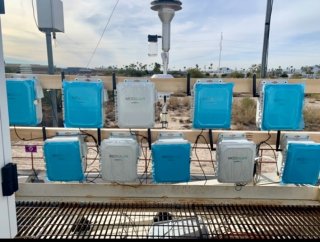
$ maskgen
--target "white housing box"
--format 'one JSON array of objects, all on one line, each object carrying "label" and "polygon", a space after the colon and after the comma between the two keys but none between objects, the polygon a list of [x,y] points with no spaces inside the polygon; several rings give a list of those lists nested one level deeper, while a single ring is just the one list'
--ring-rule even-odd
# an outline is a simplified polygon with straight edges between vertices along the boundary
[{"label": "white housing box", "polygon": [[116,111],[116,117],[119,128],[153,128],[155,121],[155,113],[156,91],[154,83],[150,82],[147,80],[140,80],[136,81],[125,80],[125,81],[117,85]]},{"label": "white housing box", "polygon": [[64,21],[63,8],[63,4],[61,0],[37,0],[37,6],[38,26],[40,31],[44,31],[49,30],[53,32],[64,32]]},{"label": "white housing box", "polygon": [[101,146],[100,153],[101,172],[103,180],[114,182],[132,182],[136,181],[137,177],[137,164],[139,156],[140,150],[139,145],[135,137],[129,133],[123,132],[116,132],[111,134],[110,138],[102,141]]},{"label": "white housing box", "polygon": [[244,134],[219,134],[219,141],[217,147],[216,157],[218,168],[218,181],[224,183],[232,183],[239,184],[248,183],[253,180],[253,176],[256,153],[256,146],[253,142],[246,139]]}]

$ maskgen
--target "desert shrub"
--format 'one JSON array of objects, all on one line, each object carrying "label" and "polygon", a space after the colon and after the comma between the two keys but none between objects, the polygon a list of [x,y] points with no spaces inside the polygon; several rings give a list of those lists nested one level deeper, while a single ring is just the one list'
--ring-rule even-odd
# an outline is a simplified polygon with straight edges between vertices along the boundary
[{"label": "desert shrub", "polygon": [[188,70],[189,75],[190,73],[191,78],[204,78],[205,76],[199,69],[195,68],[191,68],[189,69]]},{"label": "desert shrub", "polygon": [[320,110],[319,108],[315,108],[309,107],[304,110],[304,111],[305,131],[319,131],[320,129]]},{"label": "desert shrub", "polygon": [[181,100],[181,105],[186,108],[189,109],[191,106],[191,102],[189,98],[187,97],[183,98]]},{"label": "desert shrub", "polygon": [[306,94],[306,97],[312,99],[314,99],[316,101],[320,101],[320,94]]},{"label": "desert shrub", "polygon": [[168,103],[168,108],[171,110],[179,109],[181,108],[186,109],[190,109],[191,105],[191,102],[189,97],[183,97],[171,96]]},{"label": "desert shrub", "polygon": [[178,97],[173,97],[171,96],[168,103],[168,109],[173,110],[177,109],[179,106],[179,101]]},{"label": "desert shrub", "polygon": [[249,127],[255,125],[256,115],[256,103],[254,99],[247,97],[246,97],[234,101],[233,107],[232,118],[233,124],[237,125],[238,127],[239,128],[244,129],[244,127]]}]

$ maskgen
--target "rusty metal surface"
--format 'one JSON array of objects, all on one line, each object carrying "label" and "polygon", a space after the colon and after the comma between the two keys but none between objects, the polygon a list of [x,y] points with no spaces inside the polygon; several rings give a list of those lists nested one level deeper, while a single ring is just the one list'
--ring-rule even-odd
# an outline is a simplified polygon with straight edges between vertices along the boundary
[{"label": "rusty metal surface", "polygon": [[65,238],[122,239],[127,238],[131,239],[174,238],[221,239],[320,239],[320,206],[281,206],[259,205],[236,205],[184,204],[161,204],[155,203],[151,204],[123,203],[81,203],[17,202],[18,238],[33,238],[37,239],[54,238]]}]

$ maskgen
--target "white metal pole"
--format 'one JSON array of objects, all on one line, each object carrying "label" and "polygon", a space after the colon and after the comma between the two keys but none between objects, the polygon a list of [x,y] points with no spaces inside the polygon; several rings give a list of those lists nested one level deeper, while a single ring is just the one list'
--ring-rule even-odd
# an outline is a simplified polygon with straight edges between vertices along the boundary
[{"label": "white metal pole", "polygon": [[[0,16],[0,168],[5,167],[3,166],[12,161],[11,150],[11,145],[9,129],[8,111],[7,104],[7,96],[6,87],[5,72],[3,51],[1,20]],[[16,214],[15,199],[14,195],[7,197],[2,197],[2,187],[0,184],[0,238],[13,238],[17,233],[17,223]],[[2,183],[2,176],[0,171],[0,180]]]}]

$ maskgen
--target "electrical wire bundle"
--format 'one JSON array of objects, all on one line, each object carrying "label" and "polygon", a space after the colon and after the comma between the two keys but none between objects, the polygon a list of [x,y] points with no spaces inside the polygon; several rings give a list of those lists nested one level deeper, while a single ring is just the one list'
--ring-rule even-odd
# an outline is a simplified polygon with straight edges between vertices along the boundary
[{"label": "electrical wire bundle", "polygon": [[204,130],[202,128],[202,130],[195,140],[194,145],[192,148],[192,149],[194,152],[196,157],[199,164],[199,166],[202,171],[203,175],[205,179],[205,186],[207,182],[207,177],[205,172],[200,161],[197,151],[199,147],[198,148],[198,143],[201,137],[204,140],[207,147],[210,153],[211,161],[214,173],[216,173],[216,171],[215,167],[211,150],[210,146],[206,138],[203,134]]}]

